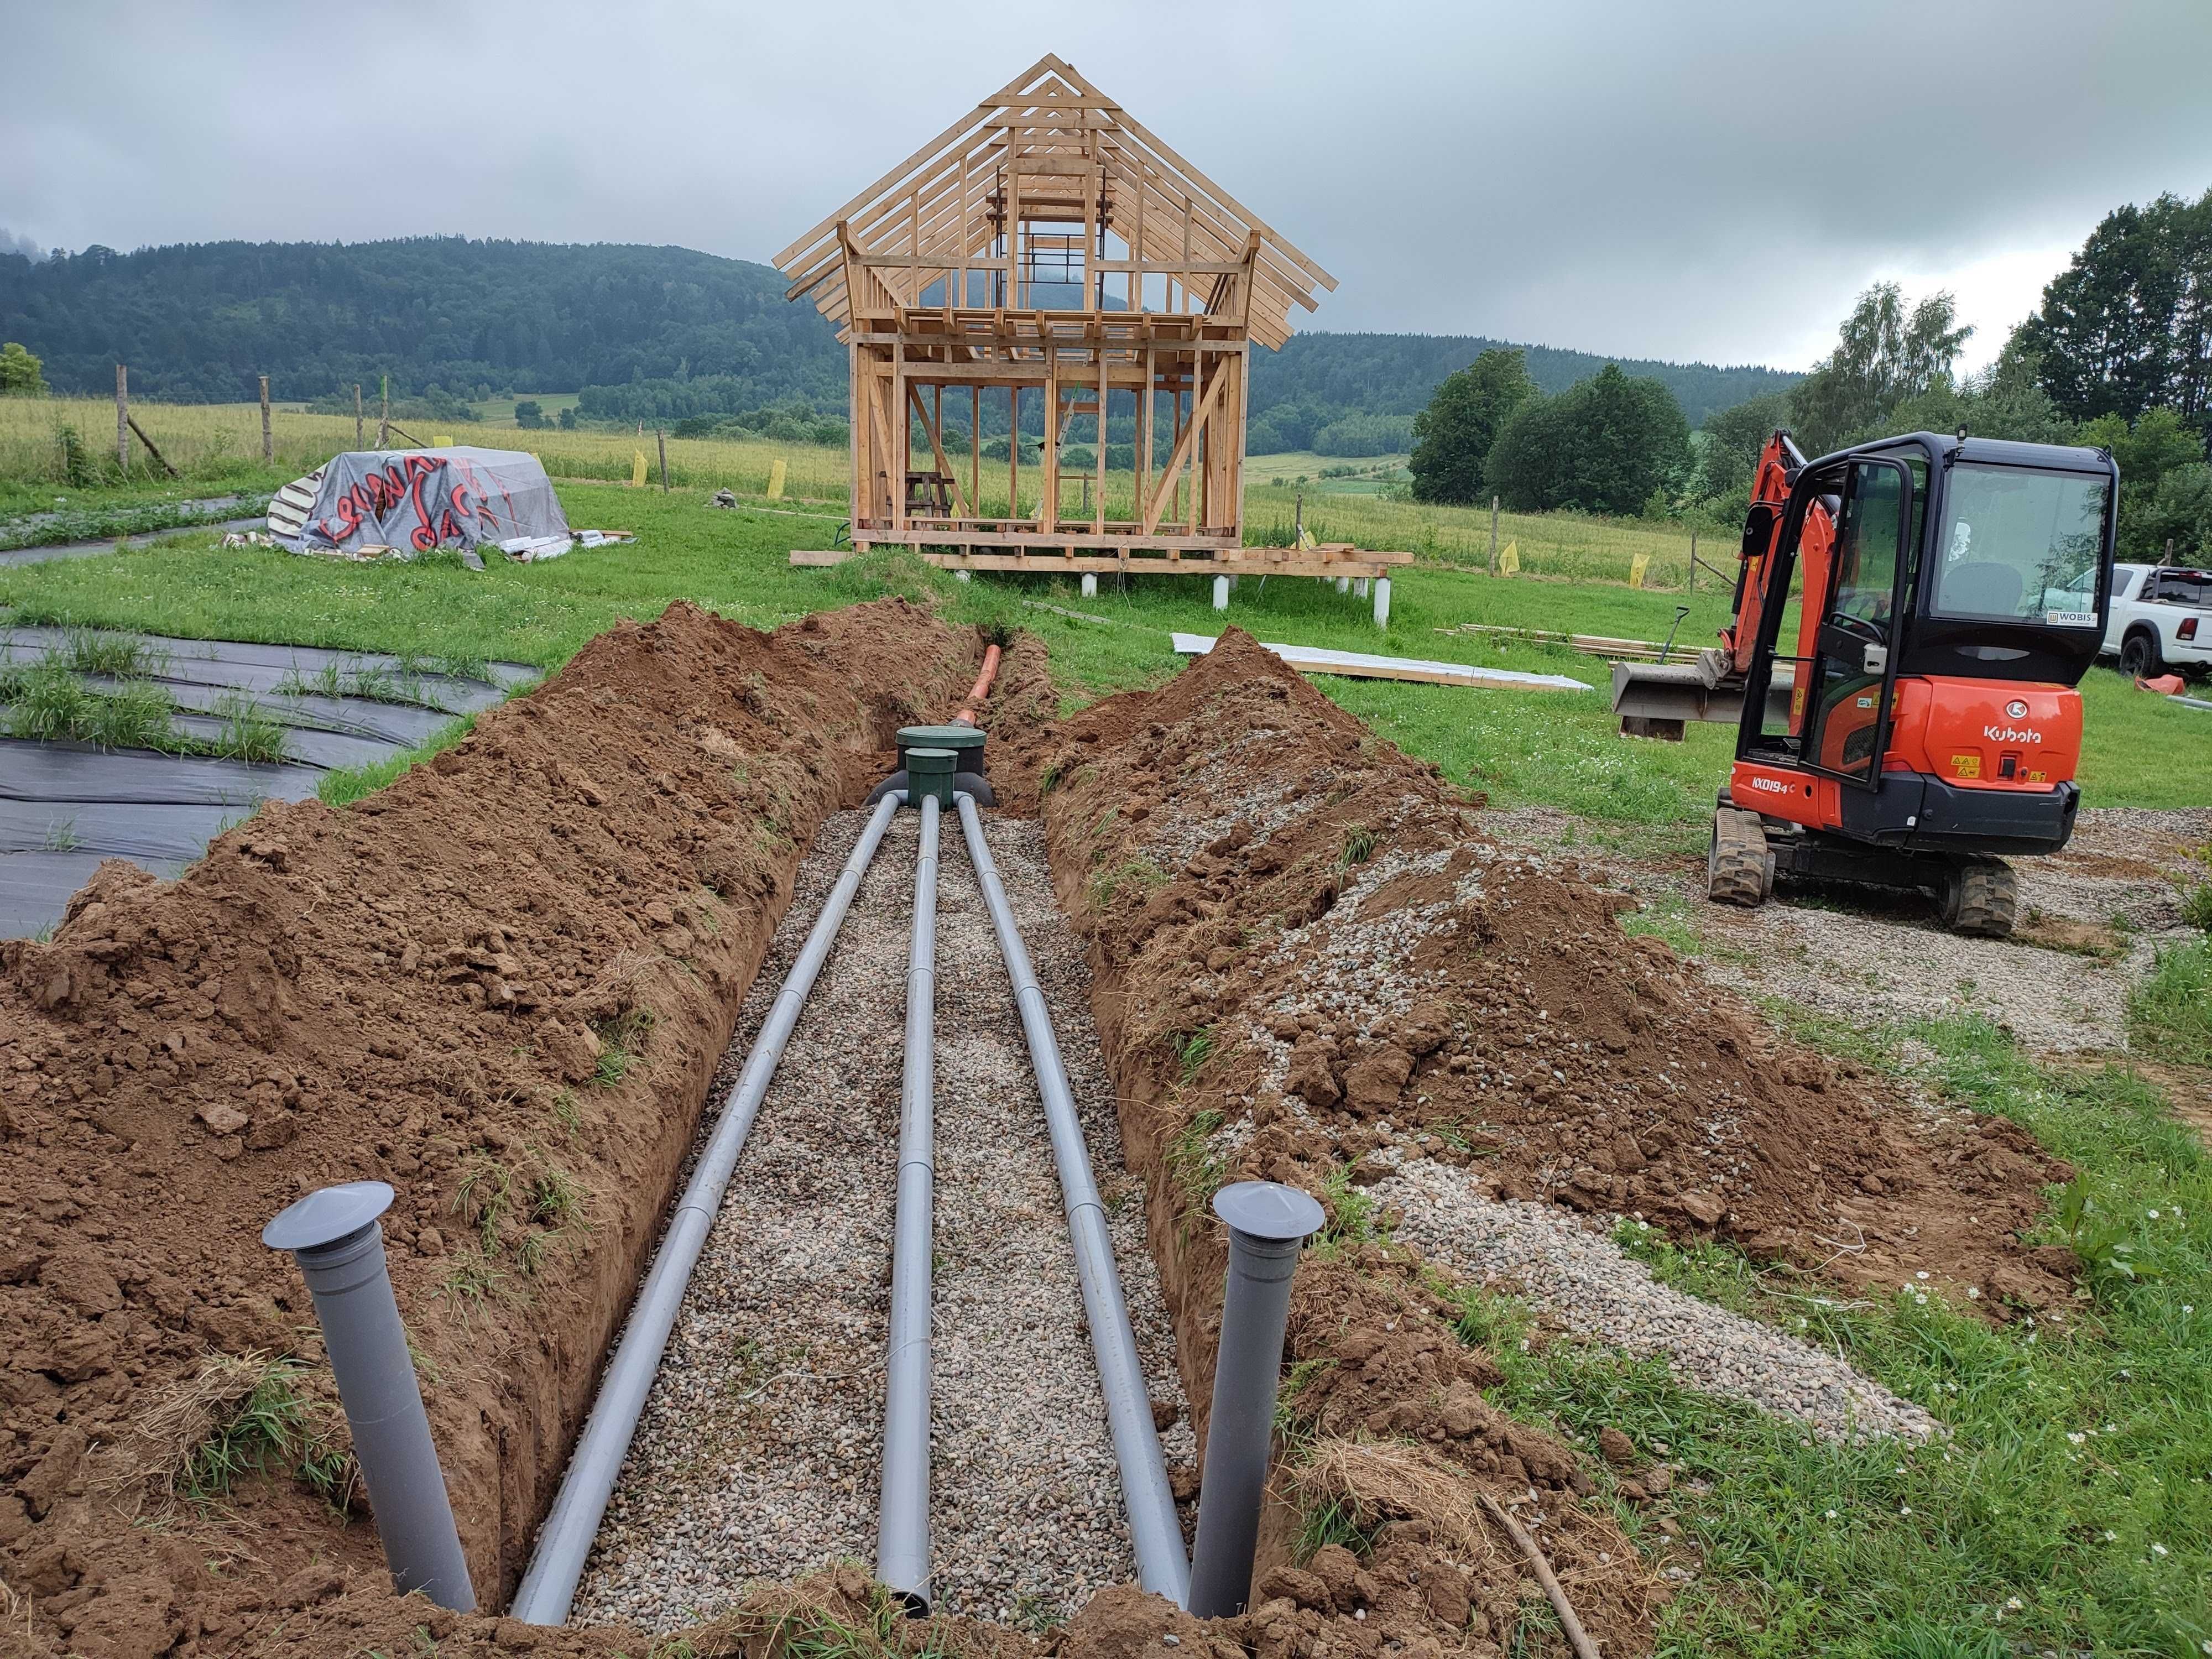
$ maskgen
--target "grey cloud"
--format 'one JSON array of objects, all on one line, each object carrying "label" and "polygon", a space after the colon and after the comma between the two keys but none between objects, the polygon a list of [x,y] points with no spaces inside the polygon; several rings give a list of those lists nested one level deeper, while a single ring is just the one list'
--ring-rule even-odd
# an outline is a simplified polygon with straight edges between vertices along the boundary
[{"label": "grey cloud", "polygon": [[762,260],[1040,53],[1054,50],[1340,277],[1310,326],[1474,332],[1629,354],[1801,364],[1820,349],[1855,291],[1879,276],[2003,270],[1966,298],[1987,349],[2033,300],[2037,250],[2057,260],[2113,204],[2212,184],[2212,7],[2191,0],[2082,6],[2051,0],[1872,0],[1852,7],[1637,3],[1116,4],[1011,25],[1004,7],[521,3],[179,7],[92,3],[33,9],[9,25],[16,70],[0,114],[0,222],[39,242],[74,247],[219,238],[357,240],[416,233],[671,242]]}]

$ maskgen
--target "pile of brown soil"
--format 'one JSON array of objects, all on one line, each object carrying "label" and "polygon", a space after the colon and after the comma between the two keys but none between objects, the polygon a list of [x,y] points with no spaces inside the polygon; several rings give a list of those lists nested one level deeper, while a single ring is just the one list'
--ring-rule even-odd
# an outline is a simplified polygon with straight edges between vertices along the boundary
[{"label": "pile of brown soil", "polygon": [[1582,881],[1573,861],[1499,846],[1436,770],[1384,744],[1243,635],[1232,631],[1213,652],[1159,690],[1107,699],[1068,721],[1047,815],[1065,867],[1063,896],[1120,982],[1113,1018],[1161,1063],[1203,1033],[1205,1098],[1239,1123],[1232,1172],[1316,1185],[1340,1159],[1390,1141],[1471,1165],[1496,1194],[1649,1217],[1684,1235],[1722,1237],[1856,1285],[1896,1285],[1923,1272],[1999,1310],[2063,1297],[2070,1260],[2020,1243],[2042,1207],[2039,1188],[2071,1175],[2008,1121],[1928,1113],[1886,1092],[1866,1070],[1788,1042],[1657,940],[1625,937],[1613,918],[1622,899]]},{"label": "pile of brown soil", "polygon": [[[864,787],[897,725],[942,718],[973,678],[981,643],[896,600],[755,633],[679,604],[653,625],[611,630],[538,691],[484,717],[467,740],[350,810],[272,804],[172,884],[112,864],[76,899],[52,942],[0,946],[0,1561],[12,1641],[90,1656],[248,1650],[352,1581],[373,1599],[386,1582],[371,1528],[344,1522],[363,1507],[297,1270],[258,1243],[259,1227],[295,1196],[329,1182],[380,1178],[398,1188],[386,1237],[479,1599],[497,1606],[514,1583],[669,1196],[738,1006],[788,897],[793,869],[823,816]],[[229,1438],[249,1468],[213,1505],[176,1498],[222,1483],[192,1459],[256,1385],[293,1427]],[[341,1508],[293,1477],[304,1468]]]},{"label": "pile of brown soil", "polygon": [[[2067,1173],[2008,1122],[1931,1118],[1883,1096],[1859,1070],[1781,1040],[1657,943],[1622,935],[1612,897],[1582,880],[1572,864],[1501,849],[1436,770],[1382,743],[1246,635],[1235,631],[1163,688],[1107,699],[1063,722],[1039,777],[1061,904],[1092,939],[1097,1017],[1121,1097],[1125,1146],[1152,1185],[1151,1234],[1177,1322],[1179,1355],[1202,1431],[1224,1260],[1206,1199],[1220,1181],[1267,1178],[1304,1188],[1348,1223],[1336,1196],[1370,1173],[1363,1155],[1386,1146],[1462,1164],[1493,1194],[1650,1216],[1681,1236],[1723,1237],[1856,1285],[1920,1273],[1992,1304],[2038,1304],[2068,1290],[2063,1269],[2019,1243],[2039,1206],[2039,1187]],[[1292,1305],[1288,1404],[1304,1437],[1275,1480],[1254,1610],[1229,1628],[1260,1659],[1297,1659],[1335,1650],[1494,1652],[1510,1641],[1532,1587],[1521,1560],[1474,1508],[1480,1492],[1522,1508],[1606,1652],[1647,1651],[1667,1593],[1604,1510],[1579,1502],[1595,1487],[1569,1447],[1504,1418],[1481,1395],[1500,1375],[1486,1355],[1461,1341],[1410,1252],[1350,1236],[1306,1261]],[[1330,1504],[1370,1540],[1367,1559],[1326,1547],[1299,1565],[1301,1528]],[[1620,1488],[1637,1501],[1659,1501],[1668,1479],[1654,1468]]]}]

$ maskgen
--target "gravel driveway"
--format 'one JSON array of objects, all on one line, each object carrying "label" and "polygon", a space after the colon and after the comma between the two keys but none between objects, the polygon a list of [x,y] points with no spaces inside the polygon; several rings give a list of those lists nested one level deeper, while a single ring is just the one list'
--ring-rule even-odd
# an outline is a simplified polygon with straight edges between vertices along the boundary
[{"label": "gravel driveway", "polygon": [[1619,830],[1542,807],[1485,813],[1482,825],[1493,835],[1576,856],[1593,878],[1624,888],[1659,920],[1671,919],[1695,936],[1709,977],[1754,995],[1773,995],[1857,1024],[1978,1012],[2014,1032],[2033,1051],[2124,1050],[2129,994],[2162,945],[2195,936],[2181,921],[2180,887],[2212,878],[2193,851],[2212,843],[2212,810],[2087,809],[2068,848],[2052,858],[2018,858],[2021,925],[2013,939],[1963,938],[1942,928],[1927,898],[1844,887],[1803,890],[1787,887],[1757,911],[1714,905],[1705,898],[1703,860],[1639,858],[1607,847]]}]

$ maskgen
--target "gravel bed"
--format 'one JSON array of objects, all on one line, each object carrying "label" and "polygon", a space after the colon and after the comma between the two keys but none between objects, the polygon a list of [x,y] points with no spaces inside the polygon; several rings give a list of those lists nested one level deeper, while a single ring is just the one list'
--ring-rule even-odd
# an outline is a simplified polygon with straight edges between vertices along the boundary
[{"label": "gravel bed", "polygon": [[1483,1280],[1503,1279],[1575,1334],[1642,1356],[1660,1355],[1689,1386],[1801,1419],[1824,1438],[1845,1443],[1887,1435],[1922,1441],[1941,1431],[1934,1418],[1866,1378],[1838,1358],[1768,1327],[1656,1283],[1646,1267],[1554,1205],[1486,1199],[1466,1171],[1422,1158],[1406,1163],[1371,1189],[1376,1199],[1403,1215],[1395,1236],[1434,1260]]},{"label": "gravel bed", "polygon": [[[577,1596],[577,1620],[629,1620],[662,1632],[727,1608],[750,1579],[790,1579],[842,1558],[872,1563],[875,1546],[907,951],[919,818],[900,813],[862,886],[763,1107],[693,1282]],[[1120,1491],[1042,1117],[1013,999],[956,820],[946,821],[939,895],[933,1515],[934,1583],[939,1609],[1042,1625],[1067,1617],[1096,1589],[1133,1576]],[[1177,1412],[1165,1440],[1171,1462],[1193,1457],[1165,1306],[1144,1239],[1141,1188],[1124,1173],[1111,1094],[1089,1014],[1087,968],[1054,906],[1036,825],[994,818],[991,842],[1052,1008],[1112,1223],[1115,1246],[1152,1395]],[[715,1085],[717,1107],[866,817],[847,811],[828,821],[799,872],[797,894],[745,1005]]]},{"label": "gravel bed", "polygon": [[[1944,930],[1929,900],[1868,889],[1806,892],[1789,886],[1756,911],[1715,906],[1705,899],[1702,863],[1615,851],[1604,843],[1624,832],[1543,807],[1483,814],[1483,829],[1516,842],[1564,851],[1594,879],[1615,882],[1699,938],[1705,969],[1712,981],[1756,995],[1772,995],[1855,1023],[1982,1014],[2041,1052],[2124,1049],[2128,998],[2162,946],[2189,935],[2179,914],[2179,886],[2203,878],[2185,849],[2212,842],[2212,810],[2085,809],[2067,850],[2051,857],[2016,857],[2022,933],[2008,940],[1969,938]],[[2043,918],[2100,950],[2063,949],[2064,939],[2038,933]]]}]

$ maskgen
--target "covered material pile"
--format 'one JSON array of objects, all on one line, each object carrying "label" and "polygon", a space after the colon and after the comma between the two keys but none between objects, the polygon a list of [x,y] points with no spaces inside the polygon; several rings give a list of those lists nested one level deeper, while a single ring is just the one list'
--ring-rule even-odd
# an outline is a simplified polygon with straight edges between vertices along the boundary
[{"label": "covered material pile", "polygon": [[368,558],[396,555],[405,558],[441,546],[473,550],[483,544],[566,547],[572,532],[539,459],[527,453],[462,446],[428,449],[344,453],[279,493],[268,515],[270,534],[294,550]]}]

